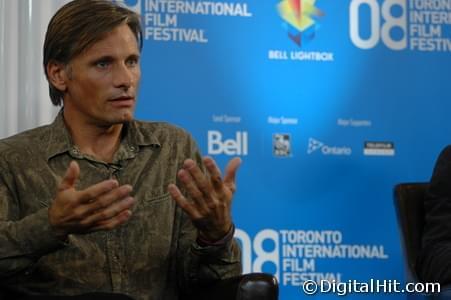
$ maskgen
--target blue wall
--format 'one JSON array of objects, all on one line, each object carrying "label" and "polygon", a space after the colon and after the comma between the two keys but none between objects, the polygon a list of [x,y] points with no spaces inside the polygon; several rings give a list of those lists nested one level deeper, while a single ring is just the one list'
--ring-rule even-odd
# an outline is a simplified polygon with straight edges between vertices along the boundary
[{"label": "blue wall", "polygon": [[[142,14],[146,30],[143,54],[143,78],[137,117],[146,120],[166,120],[188,129],[197,140],[203,153],[212,155],[223,167],[232,156],[241,155],[243,162],[233,209],[238,237],[243,245],[244,271],[266,271],[277,275],[281,284],[280,299],[298,299],[304,297],[300,281],[326,279],[343,281],[356,280],[367,282],[371,279],[403,281],[404,275],[401,250],[392,196],[393,186],[401,181],[428,181],[438,152],[451,141],[450,104],[451,37],[450,25],[436,22],[443,13],[451,14],[451,9],[439,6],[450,1],[436,1],[437,6],[427,6],[432,1],[382,0],[231,0],[224,2],[135,0],[124,3]],[[370,294],[366,299],[402,299],[406,296],[392,294]],[[335,294],[321,294],[317,298],[340,298]],[[362,295],[352,294],[347,299],[360,299]]]}]

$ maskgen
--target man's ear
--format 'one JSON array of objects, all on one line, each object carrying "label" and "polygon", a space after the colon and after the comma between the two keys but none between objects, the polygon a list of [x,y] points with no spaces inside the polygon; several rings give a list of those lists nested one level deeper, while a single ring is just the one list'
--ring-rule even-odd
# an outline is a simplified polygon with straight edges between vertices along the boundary
[{"label": "man's ear", "polygon": [[62,92],[65,92],[67,88],[67,82],[69,78],[68,73],[67,75],[68,69],[68,68],[65,64],[54,61],[50,61],[46,66],[48,77],[49,82],[56,88]]}]

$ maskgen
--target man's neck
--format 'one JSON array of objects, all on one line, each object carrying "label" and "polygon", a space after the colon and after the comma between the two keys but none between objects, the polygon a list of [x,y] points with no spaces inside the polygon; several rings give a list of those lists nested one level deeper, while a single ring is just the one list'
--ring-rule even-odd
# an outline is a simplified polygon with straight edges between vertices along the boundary
[{"label": "man's neck", "polygon": [[110,163],[113,161],[114,155],[119,147],[121,139],[121,135],[123,124],[119,124],[104,126],[98,125],[93,122],[91,123],[78,119],[68,114],[64,110],[64,117],[65,123],[71,135],[73,142],[79,149],[83,153],[91,156],[98,160]]}]

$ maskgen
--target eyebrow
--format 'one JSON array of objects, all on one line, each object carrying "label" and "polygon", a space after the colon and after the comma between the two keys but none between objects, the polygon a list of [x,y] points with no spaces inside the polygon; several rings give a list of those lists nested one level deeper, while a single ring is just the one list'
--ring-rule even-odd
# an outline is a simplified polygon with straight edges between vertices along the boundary
[{"label": "eyebrow", "polygon": [[137,53],[133,54],[132,54],[127,57],[127,59],[130,58],[139,59],[141,57],[140,54],[135,54]]},{"label": "eyebrow", "polygon": [[[114,61],[115,59],[115,57],[110,55],[103,55],[105,56],[96,57],[90,60],[91,63],[95,63],[101,61]],[[138,59],[141,57],[140,54],[134,53],[129,55],[125,58],[128,59],[132,58],[134,59]]]},{"label": "eyebrow", "polygon": [[[100,61],[105,61],[110,62],[116,60],[116,59],[114,56],[110,55],[104,55],[102,56],[93,58],[90,61],[91,64],[94,64]],[[138,53],[134,53],[129,55],[124,59],[126,60],[130,59],[134,59],[138,60],[142,57]]]},{"label": "eyebrow", "polygon": [[110,55],[103,55],[105,56],[96,57],[90,60],[91,63],[95,63],[99,61],[113,61],[114,59],[114,57]]}]

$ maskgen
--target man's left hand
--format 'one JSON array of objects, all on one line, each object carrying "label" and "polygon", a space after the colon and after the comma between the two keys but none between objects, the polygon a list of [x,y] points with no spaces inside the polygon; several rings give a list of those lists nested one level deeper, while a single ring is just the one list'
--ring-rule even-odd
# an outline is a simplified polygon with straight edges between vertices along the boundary
[{"label": "man's left hand", "polygon": [[204,174],[196,163],[191,158],[184,161],[183,167],[177,174],[178,178],[192,201],[186,199],[175,184],[169,184],[168,190],[172,197],[183,210],[188,214],[192,221],[199,231],[199,234],[202,239],[213,243],[223,238],[231,229],[232,225],[231,210],[231,206],[233,195],[236,189],[235,179],[237,170],[242,160],[237,157],[230,160],[225,170],[225,175],[223,180],[220,171],[214,160],[210,157],[204,157],[203,161],[207,169],[208,175]]}]

